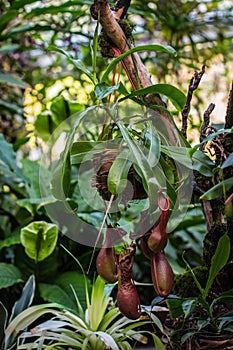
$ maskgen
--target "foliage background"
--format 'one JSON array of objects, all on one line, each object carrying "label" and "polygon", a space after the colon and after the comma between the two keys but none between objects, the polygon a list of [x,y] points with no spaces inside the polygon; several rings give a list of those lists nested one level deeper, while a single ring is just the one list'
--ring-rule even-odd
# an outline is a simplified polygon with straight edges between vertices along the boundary
[{"label": "foliage background", "polygon": [[[85,269],[89,263],[91,251],[63,237],[59,237],[57,246],[53,254],[41,263],[33,262],[25,253],[19,237],[20,229],[31,222],[41,220],[49,221],[43,208],[31,199],[39,199],[38,175],[42,146],[60,123],[75,111],[79,111],[97,102],[93,84],[65,55],[54,50],[63,50],[77,60],[81,60],[85,67],[92,70],[93,59],[93,34],[96,26],[89,13],[91,1],[64,1],[2,0],[0,7],[0,96],[1,118],[0,131],[4,137],[1,141],[1,176],[0,257],[1,261],[0,298],[9,308],[20,293],[22,284],[31,273],[35,273],[43,291],[43,283],[49,283],[53,275],[55,281],[61,273],[72,273],[76,268],[64,251],[60,248],[59,243],[64,243],[78,257]],[[185,92],[194,69],[200,69],[203,64],[207,65],[206,77],[195,99],[190,118],[190,130],[199,129],[202,122],[203,112],[207,105],[220,94],[220,99],[226,105],[232,74],[233,6],[230,1],[146,1],[142,2],[134,0],[129,10],[129,19],[136,24],[133,33],[135,44],[158,42],[171,45],[177,50],[178,55],[175,59],[162,54],[148,53],[142,54],[143,61],[151,74],[154,83],[159,82],[171,83],[179,87]],[[185,220],[172,235],[167,251],[169,258],[176,272],[182,272],[184,268],[181,254],[184,250],[188,251],[189,261],[192,266],[201,264],[201,250],[205,224],[199,203],[192,205]],[[136,257],[135,272],[136,280],[145,282],[149,281],[149,275],[144,275],[144,270],[149,264],[140,254]],[[109,62],[97,52],[96,75],[98,79]],[[149,288],[145,291],[144,302],[150,303],[153,290]],[[50,298],[41,291],[38,295],[38,300]],[[7,280],[6,276],[10,277],[5,262],[11,266],[11,278]],[[127,79],[122,71],[122,80],[128,88]],[[190,139],[198,142],[194,133],[190,133]],[[224,117],[225,110],[221,110],[220,116]],[[73,275],[63,277],[73,279]],[[179,115],[176,122],[180,124]],[[65,283],[60,281],[59,287]]]}]

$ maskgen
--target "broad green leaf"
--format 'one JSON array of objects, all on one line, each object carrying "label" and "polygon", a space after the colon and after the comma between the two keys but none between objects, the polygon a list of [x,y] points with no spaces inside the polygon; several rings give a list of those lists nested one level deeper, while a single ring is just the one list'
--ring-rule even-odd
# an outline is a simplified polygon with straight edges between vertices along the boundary
[{"label": "broad green leaf", "polygon": [[189,150],[185,147],[167,146],[161,145],[161,151],[168,156],[178,162],[185,165],[187,168],[192,169],[193,169],[192,161],[191,161],[190,157],[187,156],[187,151]]},{"label": "broad green leaf", "polygon": [[105,82],[108,78],[113,69],[117,64],[120,61],[125,57],[135,52],[146,51],[150,51],[148,52],[155,51],[164,52],[174,55],[172,56],[176,56],[176,52],[175,49],[170,46],[166,45],[156,44],[149,44],[147,45],[141,45],[134,47],[125,53],[122,54],[113,60],[112,61],[107,68],[104,73],[101,79],[101,83]]},{"label": "broad green leaf", "polygon": [[85,310],[87,306],[86,300],[85,287],[86,285],[89,292],[90,289],[91,291],[91,283],[89,278],[88,277],[84,277],[83,273],[78,272],[74,271],[68,271],[59,276],[56,280],[55,283],[67,293],[74,302],[75,302],[75,298],[72,291],[71,286],[73,287],[81,305]]},{"label": "broad green leaf", "polygon": [[182,307],[183,301],[183,299],[177,298],[168,298],[166,301],[167,304],[169,309],[169,312],[173,320],[174,319],[180,317],[184,314],[184,311]]},{"label": "broad green leaf", "polygon": [[103,150],[106,148],[106,144],[104,142],[100,141],[79,141],[73,143],[71,151],[71,163],[74,164],[80,164],[83,160],[83,158],[89,155],[90,156],[96,154],[97,150]]},{"label": "broad green leaf", "polygon": [[116,85],[110,86],[105,83],[100,83],[95,86],[94,92],[97,98],[97,99],[101,100],[105,98],[111,94],[119,89],[120,85],[120,83]]},{"label": "broad green leaf", "polygon": [[25,158],[21,160],[21,161],[23,172],[27,177],[29,181],[29,183],[26,183],[26,188],[27,192],[31,199],[32,198],[39,198],[41,197],[39,183],[39,164],[35,161],[28,159]]},{"label": "broad green leaf", "polygon": [[108,188],[111,193],[115,195],[117,195],[124,191],[128,183],[128,174],[129,170],[132,165],[132,161],[129,158],[129,153],[131,153],[127,150],[124,150],[117,156],[112,165],[109,171],[107,182]]},{"label": "broad green leaf", "polygon": [[20,238],[20,237],[19,233],[16,234],[11,236],[5,239],[0,241],[0,250],[4,248],[6,248],[14,245],[19,244],[21,243]]},{"label": "broad green leaf", "polygon": [[226,264],[228,260],[230,252],[231,247],[230,243],[230,239],[227,233],[220,238],[215,252],[211,260],[211,264],[207,281],[204,292],[204,296],[206,297],[214,281],[214,280],[220,271]]},{"label": "broad green leaf", "polygon": [[34,297],[35,291],[35,276],[33,275],[31,275],[27,281],[23,289],[20,297],[15,303],[13,307],[11,316],[9,322],[10,322],[18,315],[24,310],[31,306]]},{"label": "broad green leaf", "polygon": [[44,141],[48,141],[52,134],[55,128],[55,124],[54,123],[50,112],[46,111],[38,115],[34,124],[35,130],[37,135]]},{"label": "broad green leaf", "polygon": [[224,169],[225,168],[233,165],[233,153],[231,153],[228,157],[223,163],[221,166],[221,169]]},{"label": "broad green leaf", "polygon": [[197,171],[206,176],[212,176],[212,171],[215,165],[207,156],[197,149],[193,154],[191,160],[189,149],[185,147],[165,146],[162,145],[161,148],[162,152],[166,154],[173,159],[178,162],[182,164],[189,169],[192,169]]},{"label": "broad green leaf", "polygon": [[184,314],[185,318],[189,317],[191,313],[192,313],[196,306],[197,302],[197,300],[195,299],[187,299],[182,302],[182,307]]},{"label": "broad green leaf", "polygon": [[29,85],[24,82],[18,77],[8,73],[0,73],[0,83],[9,84],[7,85],[16,86],[25,89],[30,87]]},{"label": "broad green leaf", "polygon": [[59,286],[55,284],[39,283],[39,288],[40,294],[43,299],[48,302],[52,302],[58,303],[62,305],[67,308],[69,308],[75,310],[76,306],[73,300],[70,295],[71,294],[71,290],[70,288],[70,293],[68,293],[63,289]]},{"label": "broad green leaf", "polygon": [[52,118],[54,125],[53,129],[63,122],[64,120],[68,118],[73,114],[82,110],[84,108],[77,102],[73,101],[69,101],[62,96],[60,96],[54,100],[51,105],[50,109],[52,113]]},{"label": "broad green leaf", "polygon": [[208,177],[212,176],[212,171],[215,166],[214,162],[206,155],[202,152],[198,150],[193,154],[192,159],[193,165],[193,169],[197,171],[203,175]]},{"label": "broad green leaf", "polygon": [[86,75],[94,84],[95,82],[95,80],[93,74],[85,67],[83,63],[80,59],[76,59],[72,58],[72,57],[69,53],[62,49],[61,49],[54,45],[49,45],[48,50],[55,51],[61,53],[66,56],[69,62],[73,64],[76,68]]},{"label": "broad green leaf", "polygon": [[2,345],[5,337],[5,330],[7,322],[8,314],[7,310],[1,302],[0,303],[0,345],[2,349]]},{"label": "broad green leaf", "polygon": [[233,185],[233,177],[231,177],[219,183],[210,189],[201,196],[200,199],[205,200],[212,200],[220,197],[224,195],[226,191],[230,190]]},{"label": "broad green leaf", "polygon": [[161,144],[159,136],[157,131],[152,122],[148,122],[148,126],[145,131],[144,135],[145,143],[145,147],[149,149],[149,152],[147,157],[148,161],[148,162],[152,168],[156,166],[158,163],[160,158],[161,150]]},{"label": "broad green leaf", "polygon": [[139,96],[143,96],[151,93],[152,94],[160,94],[166,96],[172,103],[178,111],[181,111],[184,106],[186,101],[186,97],[184,93],[180,90],[174,86],[169,84],[157,84],[141,89],[137,90],[122,98],[118,101],[120,102],[128,98],[136,97]]},{"label": "broad green leaf", "polygon": [[13,285],[18,283],[23,282],[21,271],[15,266],[11,264],[5,263],[0,263],[0,289],[9,287]]},{"label": "broad green leaf", "polygon": [[44,221],[34,221],[25,227],[21,229],[21,237],[20,235],[22,245],[23,245],[28,256],[36,262],[41,261],[48,257],[53,251],[55,249],[58,236],[58,229],[56,225],[48,223]]}]

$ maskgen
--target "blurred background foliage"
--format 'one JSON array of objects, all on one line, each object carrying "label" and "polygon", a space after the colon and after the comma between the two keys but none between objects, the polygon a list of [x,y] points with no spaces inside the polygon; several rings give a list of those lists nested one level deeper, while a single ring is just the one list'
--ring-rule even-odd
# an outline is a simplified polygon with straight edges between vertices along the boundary
[{"label": "blurred background foliage", "polygon": [[[34,220],[48,220],[44,209],[38,203],[24,199],[40,197],[38,181],[39,166],[37,162],[41,155],[41,146],[49,137],[59,124],[73,113],[96,103],[93,84],[81,70],[77,70],[69,59],[55,48],[66,52],[92,71],[93,37],[96,26],[90,15],[91,1],[63,0],[38,1],[30,0],[1,0],[0,8],[0,132],[4,137],[1,141],[0,154],[4,162],[1,163],[0,181],[0,260],[4,263],[11,263],[17,267],[10,282],[5,284],[0,295],[5,304],[11,303],[19,292],[17,288],[9,289],[13,296],[10,302],[8,287],[25,280],[33,271],[41,283],[49,282],[51,275],[58,278],[59,274],[68,272],[74,268],[64,251],[57,246],[53,254],[41,263],[32,262],[26,255],[20,243],[19,233],[21,228]],[[203,112],[209,103],[220,95],[220,107],[223,100],[226,107],[228,93],[232,76],[231,64],[233,57],[233,6],[231,1],[193,1],[173,0],[141,1],[133,0],[127,16],[135,25],[133,33],[135,44],[157,42],[173,46],[178,54],[176,58],[160,53],[142,53],[141,56],[152,77],[153,83],[162,82],[171,83],[179,87],[185,92],[194,69],[200,70],[203,64],[207,65],[207,72],[199,91],[194,100],[193,110],[190,116],[190,129],[200,129]],[[181,257],[184,250],[189,252],[189,263],[194,267],[201,263],[202,243],[205,231],[205,224],[200,204],[193,204],[189,209],[187,217],[172,235],[166,252],[175,272],[182,273],[185,267]],[[65,242],[69,250],[79,257],[84,269],[88,267],[91,252],[88,246],[84,248],[62,236],[57,243]],[[134,273],[137,281],[148,282],[150,273],[149,264],[138,251]],[[109,61],[98,53],[96,65],[96,74],[98,79]],[[150,303],[151,291],[145,292],[144,303]],[[122,71],[121,80],[127,83],[127,79]],[[28,158],[21,162],[21,168],[18,167],[18,160]],[[222,124],[225,110],[221,109]],[[147,266],[148,276],[144,273]],[[194,136],[190,132],[190,140]],[[176,121],[179,125],[179,115]]]}]

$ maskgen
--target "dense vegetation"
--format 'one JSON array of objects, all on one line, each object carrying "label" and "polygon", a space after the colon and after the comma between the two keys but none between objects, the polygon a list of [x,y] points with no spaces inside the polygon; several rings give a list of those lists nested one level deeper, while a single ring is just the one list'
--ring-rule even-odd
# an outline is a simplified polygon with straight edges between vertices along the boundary
[{"label": "dense vegetation", "polygon": [[[104,30],[101,15],[95,21],[90,11],[91,1],[63,1],[3,0],[0,5],[0,105],[1,109],[0,144],[0,340],[7,350],[17,338],[4,331],[6,323],[13,320],[21,332],[41,315],[48,313],[45,302],[49,302],[53,312],[59,313],[59,322],[71,322],[74,329],[82,324],[88,305],[91,321],[81,336],[66,345],[77,349],[87,338],[87,350],[105,346],[98,339],[94,341],[89,332],[102,331],[110,335],[121,349],[128,349],[135,340],[144,340],[133,336],[127,328],[131,321],[124,319],[125,326],[115,333],[109,327],[107,314],[102,324],[100,316],[105,313],[110,292],[125,316],[136,319],[140,314],[138,304],[147,305],[142,311],[146,312],[155,306],[170,308],[162,322],[155,315],[138,325],[150,332],[158,348],[185,349],[188,343],[194,349],[206,343],[212,348],[210,334],[217,334],[227,349],[232,333],[232,277],[233,207],[232,203],[233,163],[233,93],[231,89],[232,71],[233,6],[224,1],[131,1],[127,16],[120,24],[133,50],[119,57],[123,52],[116,49]],[[106,274],[95,263],[107,231],[117,235],[113,242],[118,262],[118,288],[109,285],[100,314],[93,313],[93,308],[103,296],[104,285],[96,275]],[[143,86],[138,62],[135,57],[133,72],[129,73],[123,59],[140,55],[143,66],[152,80],[151,85]],[[220,121],[212,122],[211,117],[217,92],[224,94],[225,106]],[[130,292],[137,304],[125,309],[124,277],[137,282]],[[168,271],[171,266],[175,275],[174,286],[171,272],[163,281],[157,273],[159,262],[164,261]],[[33,303],[32,318],[29,323],[22,323],[21,312]],[[153,230],[155,238],[164,231],[158,250],[153,247],[154,242],[145,235]],[[74,322],[73,316],[65,320],[60,305],[81,318]],[[121,315],[116,307],[109,311],[113,322]],[[129,257],[133,268],[126,273],[124,263]],[[105,335],[101,336],[113,349],[115,344]],[[10,320],[7,315],[21,295]],[[133,339],[127,346],[125,333]],[[194,337],[197,333],[204,334],[204,340]],[[145,251],[144,243],[156,251]],[[206,82],[202,80],[209,75],[213,77]],[[165,249],[166,255],[158,256]],[[144,242],[139,237],[144,234]]]}]

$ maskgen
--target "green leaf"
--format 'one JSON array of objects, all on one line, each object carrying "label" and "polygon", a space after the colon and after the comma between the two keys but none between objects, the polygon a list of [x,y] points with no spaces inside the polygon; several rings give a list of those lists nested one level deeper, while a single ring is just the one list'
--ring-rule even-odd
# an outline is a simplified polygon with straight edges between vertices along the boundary
[{"label": "green leaf", "polygon": [[172,56],[176,56],[176,52],[175,49],[170,46],[166,45],[156,44],[149,44],[147,45],[141,45],[134,47],[126,52],[122,54],[113,60],[112,61],[107,68],[104,73],[101,79],[101,83],[102,83],[108,80],[109,75],[117,64],[120,61],[125,57],[135,52],[146,51],[150,51],[148,52],[155,51],[164,52],[174,55]]},{"label": "green leaf", "polygon": [[21,243],[20,238],[20,237],[19,233],[16,234],[11,236],[5,239],[0,241],[0,250],[4,248],[6,248],[14,245],[19,244]]},{"label": "green leaf", "polygon": [[111,94],[119,89],[121,83],[120,83],[116,85],[110,86],[105,83],[100,83],[95,86],[94,92],[97,98],[97,99],[101,100],[105,98]]},{"label": "green leaf", "polygon": [[20,178],[24,178],[23,174],[21,170],[18,166],[16,159],[16,154],[13,149],[13,145],[5,141],[4,135],[0,134],[0,175],[6,176],[15,179]]},{"label": "green leaf", "polygon": [[169,309],[170,314],[173,320],[174,319],[180,317],[185,314],[182,306],[183,302],[183,299],[177,298],[168,298],[166,301],[167,304]]},{"label": "green leaf", "polygon": [[8,85],[15,86],[25,89],[30,87],[29,85],[24,82],[18,77],[8,73],[0,73],[0,83],[4,83]]},{"label": "green leaf", "polygon": [[0,47],[0,52],[1,54],[5,54],[16,51],[20,46],[21,45],[15,44],[6,44]]},{"label": "green leaf", "polygon": [[189,317],[190,315],[194,310],[196,306],[197,302],[197,300],[195,299],[187,299],[182,302],[182,308],[184,312],[185,318]]},{"label": "green leaf", "polygon": [[221,169],[224,169],[225,168],[233,165],[233,153],[231,153],[228,157],[223,163],[221,166]]},{"label": "green leaf", "polygon": [[2,32],[5,28],[5,27],[9,25],[9,22],[18,16],[18,11],[16,10],[9,10],[5,12],[6,13],[1,14],[0,21],[0,32]]},{"label": "green leaf", "polygon": [[54,100],[51,105],[50,109],[52,113],[52,120],[54,124],[53,128],[52,130],[73,114],[82,110],[84,108],[79,103],[74,101],[70,101],[64,98],[64,96],[60,96]]},{"label": "green leaf", "polygon": [[84,310],[87,306],[86,299],[85,288],[86,284],[89,291],[91,288],[91,283],[89,278],[88,277],[84,277],[83,273],[78,272],[74,271],[69,271],[64,273],[56,279],[55,283],[61,288],[68,294],[69,294],[71,300],[72,299],[75,303],[75,298],[71,289],[71,284],[74,289],[80,303]]},{"label": "green leaf", "polygon": [[161,145],[160,138],[157,131],[152,122],[148,122],[148,126],[145,131],[144,135],[145,143],[145,147],[149,149],[149,152],[147,157],[148,161],[148,162],[152,168],[156,166],[158,163],[160,158],[161,150]]},{"label": "green leaf", "polygon": [[200,198],[200,199],[205,200],[212,200],[218,198],[222,196],[226,193],[226,191],[230,190],[233,185],[233,177],[231,177],[219,183],[203,194]]},{"label": "green leaf", "polygon": [[70,187],[71,175],[71,165],[70,154],[71,153],[67,152],[67,146],[65,150],[61,153],[60,158],[52,174],[51,187],[52,194],[53,194],[55,198],[62,200],[69,196],[68,195]]},{"label": "green leaf", "polygon": [[35,262],[41,261],[48,257],[53,251],[55,249],[58,236],[58,229],[56,225],[48,223],[44,221],[34,221],[25,227],[21,229],[21,242],[24,247],[27,254],[30,258],[35,260]]},{"label": "green leaf", "polygon": [[139,96],[143,96],[151,93],[152,94],[160,94],[166,96],[172,103],[178,111],[182,110],[184,106],[186,101],[186,97],[184,93],[180,90],[174,86],[169,84],[157,84],[141,89],[137,90],[122,98],[118,101],[120,102],[128,98],[136,97]]},{"label": "green leaf", "polygon": [[40,294],[43,299],[48,302],[54,302],[64,306],[64,307],[75,310],[76,306],[70,295],[71,293],[71,289],[69,294],[59,286],[55,284],[39,283],[39,288]]},{"label": "green leaf", "polygon": [[228,260],[230,253],[231,246],[230,243],[230,239],[227,233],[220,238],[215,252],[211,260],[211,264],[209,272],[208,278],[204,292],[204,296],[206,297],[214,281],[214,280],[220,271],[226,264]]},{"label": "green leaf", "polygon": [[197,171],[203,175],[208,177],[212,176],[212,171],[215,166],[214,162],[205,154],[202,152],[198,150],[193,154],[192,159],[193,165],[193,169]]},{"label": "green leaf", "polygon": [[31,275],[25,285],[22,292],[20,297],[19,300],[16,301],[13,307],[11,316],[9,322],[10,322],[18,315],[24,310],[28,308],[31,304],[33,300],[35,292],[35,276],[33,275]]},{"label": "green leaf", "polygon": [[113,163],[109,171],[108,177],[107,180],[108,188],[111,193],[115,195],[117,195],[124,191],[128,183],[128,174],[129,170],[132,165],[132,161],[129,158],[129,151],[127,150],[123,150],[116,158]]},{"label": "green leaf", "polygon": [[208,278],[204,292],[204,296],[206,297],[213,283],[215,278],[218,274],[221,269],[225,266],[228,260],[230,253],[231,248],[231,244],[230,239],[227,233],[225,233],[220,239],[217,246],[216,250],[211,260],[211,264]]},{"label": "green leaf", "polygon": [[156,335],[152,333],[150,334],[152,335],[155,347],[156,350],[166,350],[165,344],[164,346],[163,344],[159,337]]},{"label": "green leaf", "polygon": [[40,198],[41,196],[39,184],[39,164],[35,161],[28,159],[25,158],[21,160],[21,161],[23,172],[27,177],[29,181],[26,184],[26,189],[28,194],[30,198]]},{"label": "green leaf", "polygon": [[192,160],[190,157],[190,149],[185,147],[166,146],[162,145],[161,148],[162,152],[166,154],[173,159],[178,162],[182,164],[189,169],[193,169],[197,171],[206,176],[212,176],[212,171],[215,166],[215,164],[204,154],[201,151],[197,150],[192,154]]},{"label": "green leaf", "polygon": [[85,67],[83,63],[80,59],[76,59],[72,58],[72,57],[69,53],[62,49],[61,49],[54,45],[49,45],[48,50],[55,51],[61,53],[66,56],[69,62],[71,63],[79,70],[83,73],[95,84],[95,80],[93,74]]},{"label": "green leaf", "polygon": [[213,307],[213,306],[216,302],[220,301],[220,300],[228,305],[233,305],[233,289],[231,289],[229,290],[224,292],[219,295],[218,297],[214,299],[211,305],[212,309]]},{"label": "green leaf", "polygon": [[74,164],[79,164],[84,160],[82,159],[88,155],[90,156],[96,154],[97,150],[104,150],[106,147],[105,143],[101,141],[79,141],[73,143],[71,151],[71,163]]},{"label": "green leaf", "polygon": [[18,283],[23,282],[21,271],[15,266],[11,264],[4,263],[0,263],[0,289],[9,287],[13,285]]}]

